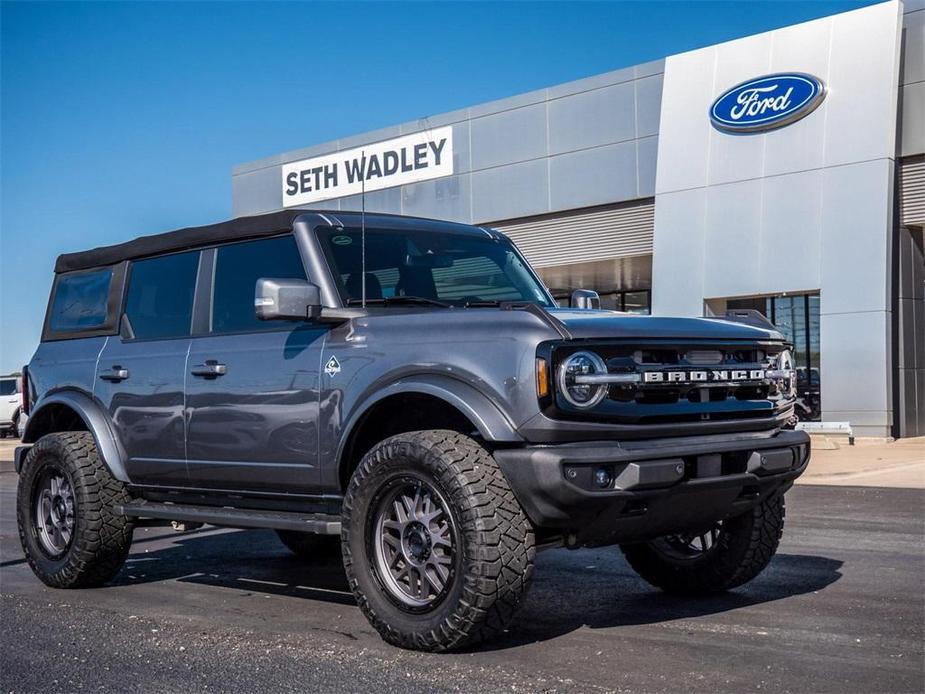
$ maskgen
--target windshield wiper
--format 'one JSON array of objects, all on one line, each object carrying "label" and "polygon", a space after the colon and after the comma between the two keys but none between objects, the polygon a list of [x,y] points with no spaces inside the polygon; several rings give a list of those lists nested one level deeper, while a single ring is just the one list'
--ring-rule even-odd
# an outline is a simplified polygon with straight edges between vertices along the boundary
[{"label": "windshield wiper", "polygon": [[[426,305],[430,305],[443,308],[450,308],[450,304],[433,299],[415,296],[395,296],[391,297],[367,298],[365,304],[390,305],[413,304]],[[355,306],[362,305],[362,299],[351,298],[347,302],[347,306]]]}]

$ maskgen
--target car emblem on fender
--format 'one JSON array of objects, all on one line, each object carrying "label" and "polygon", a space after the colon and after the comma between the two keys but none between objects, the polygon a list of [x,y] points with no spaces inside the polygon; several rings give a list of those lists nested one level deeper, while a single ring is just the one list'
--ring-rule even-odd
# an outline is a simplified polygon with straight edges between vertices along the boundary
[{"label": "car emblem on fender", "polygon": [[729,133],[756,133],[783,127],[803,118],[817,108],[825,98],[826,88],[822,80],[812,75],[801,73],[779,73],[753,79],[739,84],[727,90],[713,102],[709,114],[712,124],[719,130]]},{"label": "car emblem on fender", "polygon": [[324,371],[328,376],[332,377],[337,374],[341,372],[341,366],[335,356],[332,356],[328,361],[324,367]]}]

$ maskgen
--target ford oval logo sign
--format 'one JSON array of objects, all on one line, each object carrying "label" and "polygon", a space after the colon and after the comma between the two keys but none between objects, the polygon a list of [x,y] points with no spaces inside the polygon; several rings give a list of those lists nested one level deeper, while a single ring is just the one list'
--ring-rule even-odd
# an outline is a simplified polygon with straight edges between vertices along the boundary
[{"label": "ford oval logo sign", "polygon": [[801,119],[813,111],[824,99],[826,91],[824,83],[814,76],[800,73],[780,73],[757,78],[732,87],[715,100],[710,110],[710,120],[716,128],[725,132],[735,133],[739,132],[746,133],[760,132],[782,127]]}]

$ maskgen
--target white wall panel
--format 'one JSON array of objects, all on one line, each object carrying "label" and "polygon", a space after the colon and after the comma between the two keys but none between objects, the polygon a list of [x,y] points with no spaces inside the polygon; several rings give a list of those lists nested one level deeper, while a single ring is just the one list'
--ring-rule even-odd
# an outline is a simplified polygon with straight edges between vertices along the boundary
[{"label": "white wall panel", "polygon": [[820,310],[822,314],[890,310],[890,251],[892,199],[892,162],[886,158],[875,161],[849,166],[827,168],[823,172],[823,198],[821,272],[823,295]]},{"label": "white wall panel", "polygon": [[759,287],[759,256],[755,242],[756,238],[760,238],[762,217],[761,209],[762,183],[759,178],[725,185],[710,186],[706,191],[706,212],[703,265],[704,269],[703,297],[732,296],[754,294]]},{"label": "white wall panel", "polygon": [[820,268],[822,225],[822,170],[812,170],[767,178],[763,182],[761,240],[758,254],[760,267],[756,294],[770,294],[780,292],[803,292],[821,287],[821,272]]},{"label": "white wall panel", "polygon": [[[660,149],[665,148],[669,153],[670,166],[662,165],[663,158],[660,153],[656,181],[656,194],[707,185],[707,163],[709,159],[709,138],[711,127],[706,116],[714,91],[713,73],[715,60],[713,51],[705,49],[685,54],[686,60],[680,62],[671,57],[666,61],[664,82],[662,98],[662,107],[659,129]],[[678,117],[682,114],[698,114],[702,117]]]},{"label": "white wall panel", "polygon": [[893,157],[895,153],[897,91],[899,66],[899,41],[901,22],[898,2],[887,2],[857,11],[832,16],[831,55],[825,141],[825,165],[831,166],[883,157]]},{"label": "white wall panel", "polygon": [[862,411],[885,413],[892,409],[889,396],[890,360],[883,355],[889,355],[887,338],[890,322],[890,313],[883,311],[876,312],[827,315],[820,315],[821,379],[823,386],[822,403],[824,412],[839,411]]},{"label": "white wall panel", "polygon": [[[701,187],[656,196],[653,264],[652,315],[675,316],[700,316],[703,312],[703,297],[704,247],[706,216],[706,189]],[[661,234],[656,230],[669,228],[677,233]],[[665,279],[656,282],[656,277]]]}]

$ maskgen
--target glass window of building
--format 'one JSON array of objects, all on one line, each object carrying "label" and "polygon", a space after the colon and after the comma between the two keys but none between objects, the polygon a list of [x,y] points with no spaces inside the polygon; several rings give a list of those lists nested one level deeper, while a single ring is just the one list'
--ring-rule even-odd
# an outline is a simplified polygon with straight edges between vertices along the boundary
[{"label": "glass window of building", "polygon": [[798,392],[797,415],[801,420],[819,420],[821,413],[820,351],[819,328],[819,294],[796,294],[785,296],[738,299],[731,299],[726,302],[727,309],[749,309],[758,310],[768,318],[786,338],[794,344],[794,358],[796,363]]}]

